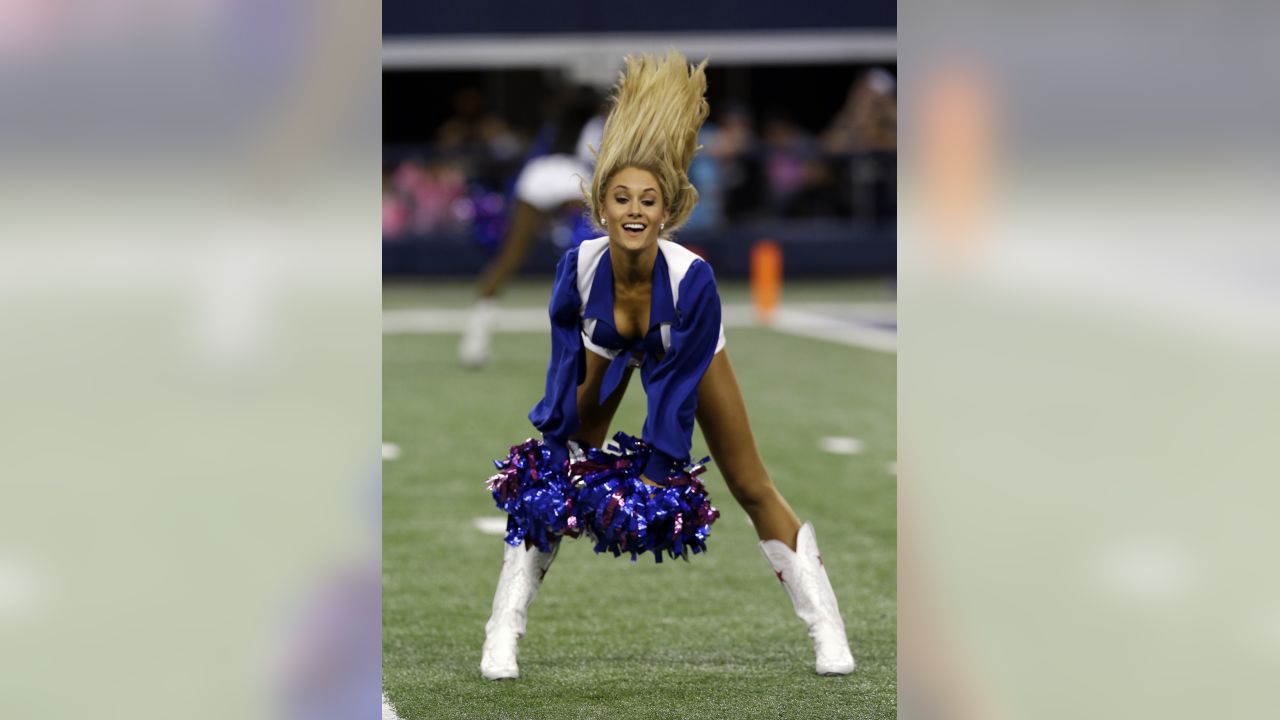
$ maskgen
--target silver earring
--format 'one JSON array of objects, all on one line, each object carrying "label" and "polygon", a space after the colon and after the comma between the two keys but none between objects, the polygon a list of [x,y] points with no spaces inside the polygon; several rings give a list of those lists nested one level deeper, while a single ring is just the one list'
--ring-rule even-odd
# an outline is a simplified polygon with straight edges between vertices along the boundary
[{"label": "silver earring", "polygon": [[665,223],[660,223],[660,230],[664,230],[665,228]]},{"label": "silver earring", "polygon": [[601,225],[605,225],[608,223],[607,222],[606,218],[602,216],[600,219]]}]

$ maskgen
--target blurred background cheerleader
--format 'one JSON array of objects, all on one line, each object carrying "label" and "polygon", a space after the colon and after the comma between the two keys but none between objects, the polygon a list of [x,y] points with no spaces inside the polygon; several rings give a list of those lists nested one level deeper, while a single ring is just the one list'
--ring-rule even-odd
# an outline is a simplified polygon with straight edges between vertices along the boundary
[{"label": "blurred background cheerleader", "polygon": [[477,297],[459,347],[459,359],[466,367],[481,367],[490,360],[491,338],[498,313],[498,297],[510,280],[522,267],[537,236],[550,227],[557,248],[563,250],[576,245],[593,234],[583,201],[582,184],[590,182],[594,159],[590,148],[598,145],[602,125],[600,97],[591,87],[580,86],[566,89],[550,100],[550,117],[535,140],[526,163],[515,180],[510,204],[505,204],[507,224],[496,252],[480,275]]}]

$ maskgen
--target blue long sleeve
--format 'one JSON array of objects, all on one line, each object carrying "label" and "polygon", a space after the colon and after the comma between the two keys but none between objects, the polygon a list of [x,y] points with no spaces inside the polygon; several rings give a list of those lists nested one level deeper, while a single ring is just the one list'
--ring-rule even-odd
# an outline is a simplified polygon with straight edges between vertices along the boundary
[{"label": "blue long sleeve", "polygon": [[644,470],[645,477],[659,481],[678,471],[690,459],[698,386],[714,355],[720,334],[721,320],[721,307],[712,270],[707,263],[699,261],[693,264],[681,282],[676,321],[671,328],[670,350],[644,379],[648,409],[642,437],[654,450]]},{"label": "blue long sleeve", "polygon": [[581,302],[577,286],[578,248],[574,248],[564,254],[559,262],[549,307],[552,349],[547,372],[544,396],[531,411],[528,417],[535,427],[543,433],[544,442],[550,447],[556,462],[567,458],[567,441],[579,428],[576,391],[585,378],[586,371],[580,321]]}]

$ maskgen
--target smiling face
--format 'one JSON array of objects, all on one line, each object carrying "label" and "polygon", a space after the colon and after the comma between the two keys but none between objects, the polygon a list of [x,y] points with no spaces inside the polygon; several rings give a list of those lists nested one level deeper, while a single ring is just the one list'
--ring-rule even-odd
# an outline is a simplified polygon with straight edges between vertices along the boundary
[{"label": "smiling face", "polygon": [[614,174],[607,182],[603,206],[605,223],[612,246],[635,252],[643,251],[656,243],[663,223],[667,221],[669,214],[664,203],[657,179],[652,173],[639,168],[627,167]]}]

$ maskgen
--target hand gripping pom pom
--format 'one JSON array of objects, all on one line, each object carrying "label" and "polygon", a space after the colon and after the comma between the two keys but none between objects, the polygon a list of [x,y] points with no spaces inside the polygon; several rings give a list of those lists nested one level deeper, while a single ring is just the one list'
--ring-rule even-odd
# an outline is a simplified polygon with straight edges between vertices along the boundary
[{"label": "hand gripping pom pom", "polygon": [[634,563],[640,554],[651,552],[659,563],[664,555],[685,559],[706,549],[711,524],[719,517],[699,477],[705,470],[706,458],[665,479],[659,488],[641,481],[640,474],[652,450],[645,442],[620,432],[614,438],[616,451],[588,448],[555,467],[549,450],[537,439],[512,447],[507,460],[494,462],[499,471],[487,481],[497,506],[509,514],[507,542],[516,546],[524,540],[546,551],[557,536],[577,537],[585,531],[596,541],[594,552],[629,553]]}]

